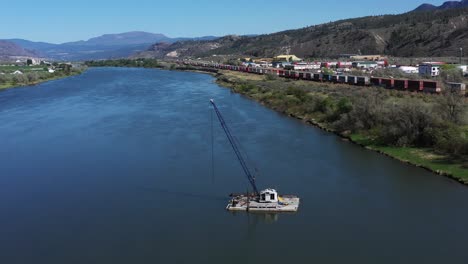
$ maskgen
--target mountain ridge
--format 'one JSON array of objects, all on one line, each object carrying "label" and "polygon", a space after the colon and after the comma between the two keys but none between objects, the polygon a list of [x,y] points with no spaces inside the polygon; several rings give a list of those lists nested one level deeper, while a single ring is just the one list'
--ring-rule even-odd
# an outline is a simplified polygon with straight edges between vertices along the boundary
[{"label": "mountain ridge", "polygon": [[460,1],[447,1],[442,4],[443,5],[438,6],[426,3],[425,3],[421,5],[412,11],[427,11],[442,10],[456,8],[463,8],[468,7],[468,0],[462,0]]}]

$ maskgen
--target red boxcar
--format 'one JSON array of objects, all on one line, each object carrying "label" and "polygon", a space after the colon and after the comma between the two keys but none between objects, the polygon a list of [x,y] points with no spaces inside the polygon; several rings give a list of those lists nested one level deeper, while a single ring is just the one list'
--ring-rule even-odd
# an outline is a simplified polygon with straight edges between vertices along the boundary
[{"label": "red boxcar", "polygon": [[440,93],[441,91],[441,89],[439,85],[439,82],[435,81],[423,81],[423,90],[424,92],[435,93]]},{"label": "red boxcar", "polygon": [[388,89],[393,89],[394,87],[394,79],[381,79],[381,85]]},{"label": "red boxcar", "polygon": [[373,77],[372,76],[371,81],[370,79],[372,85],[379,86],[382,84],[382,80],[381,78]]},{"label": "red boxcar", "polygon": [[423,81],[417,80],[409,80],[408,83],[408,90],[411,91],[423,91]]},{"label": "red boxcar", "polygon": [[396,89],[403,90],[408,89],[408,80],[395,80],[394,82],[394,86]]}]

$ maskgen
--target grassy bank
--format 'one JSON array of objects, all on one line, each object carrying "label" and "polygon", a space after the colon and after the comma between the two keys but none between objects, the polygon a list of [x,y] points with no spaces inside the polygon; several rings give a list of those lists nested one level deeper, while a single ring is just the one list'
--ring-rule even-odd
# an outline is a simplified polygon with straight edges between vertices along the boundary
[{"label": "grassy bank", "polygon": [[73,76],[81,74],[81,73],[86,70],[82,69],[83,70],[74,70],[69,73],[65,74],[66,73],[43,73],[39,76],[35,78],[31,78],[25,77],[23,79],[19,80],[13,80],[13,78],[10,78],[3,81],[0,81],[0,90],[5,89],[16,87],[21,87],[39,84],[42,83],[54,80]]},{"label": "grassy bank", "polygon": [[[467,116],[465,99],[442,95],[435,95],[394,91],[382,89],[291,80],[279,79],[274,76],[265,76],[226,71],[221,71],[217,76],[219,84],[230,88],[235,92],[242,94],[259,102],[270,108],[312,124],[346,138],[355,143],[388,156],[453,178],[460,182],[468,185],[468,130],[465,125]],[[452,110],[457,109],[456,113]]]}]

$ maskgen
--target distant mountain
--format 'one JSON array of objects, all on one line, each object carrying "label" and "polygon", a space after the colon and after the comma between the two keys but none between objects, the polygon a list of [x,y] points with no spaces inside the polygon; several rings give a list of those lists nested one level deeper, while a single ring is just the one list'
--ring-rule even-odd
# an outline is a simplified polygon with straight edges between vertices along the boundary
[{"label": "distant mountain", "polygon": [[21,56],[38,57],[38,54],[32,51],[25,49],[18,45],[12,42],[0,40],[0,58],[5,58],[10,57]]},{"label": "distant mountain", "polygon": [[342,20],[304,28],[257,36],[230,36],[208,41],[184,41],[162,45],[153,45],[147,50],[134,55],[133,57],[175,58],[196,57],[210,57],[217,55],[255,57],[270,57],[282,54],[293,54],[305,58],[312,58],[337,57],[341,54],[385,54],[404,57],[437,56],[458,56],[460,46],[468,51],[468,8],[454,8],[450,9],[436,10],[426,12],[410,12],[398,15],[373,16]]},{"label": "distant mountain", "polygon": [[44,57],[59,60],[88,60],[125,58],[132,54],[146,50],[154,43],[164,42],[169,43],[185,40],[211,40],[218,37],[210,36],[195,38],[171,38],[161,34],[157,34],[139,31],[134,31],[117,34],[107,34],[84,41],[69,42],[60,44],[55,44],[43,42],[35,42],[22,39],[8,39],[7,41],[14,43],[26,49],[36,51],[36,53]]},{"label": "distant mountain", "polygon": [[162,42],[170,42],[172,39],[162,34],[157,34],[139,31],[132,31],[134,32],[129,32],[117,34],[107,34],[97,37],[92,38],[86,41],[81,41],[64,43],[61,45],[74,46],[83,46],[81,45],[90,46],[118,46],[137,45],[149,43]]},{"label": "distant mountain", "polygon": [[445,2],[441,5],[440,6],[436,6],[431,4],[427,4],[427,3],[421,5],[414,10],[412,11],[424,11],[441,10],[457,8],[463,8],[468,7],[468,0],[464,0],[460,1],[449,1]]}]

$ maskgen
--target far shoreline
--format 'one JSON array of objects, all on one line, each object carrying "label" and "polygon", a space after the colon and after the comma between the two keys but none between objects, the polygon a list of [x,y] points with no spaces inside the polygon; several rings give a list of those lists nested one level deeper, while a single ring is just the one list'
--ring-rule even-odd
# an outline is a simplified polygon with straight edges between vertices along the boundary
[{"label": "far shoreline", "polygon": [[73,72],[72,74],[68,75],[61,76],[57,76],[43,80],[39,80],[34,82],[22,84],[12,84],[0,85],[0,92],[3,91],[11,89],[20,88],[25,88],[29,86],[35,86],[40,84],[45,83],[52,81],[66,78],[80,75],[86,71],[88,69],[84,69],[84,70],[77,72]]}]

